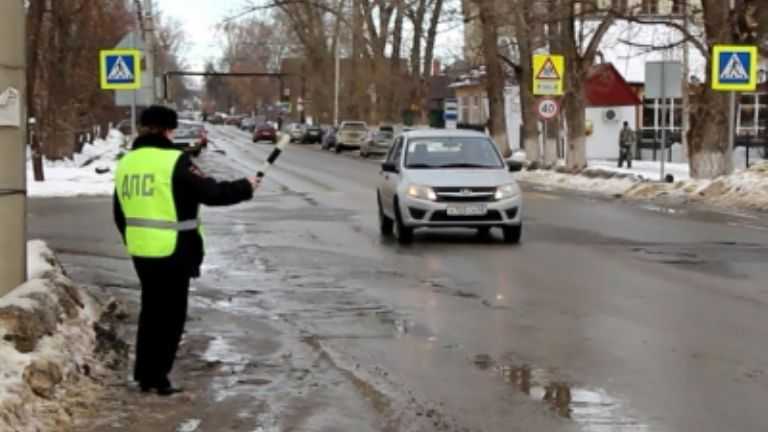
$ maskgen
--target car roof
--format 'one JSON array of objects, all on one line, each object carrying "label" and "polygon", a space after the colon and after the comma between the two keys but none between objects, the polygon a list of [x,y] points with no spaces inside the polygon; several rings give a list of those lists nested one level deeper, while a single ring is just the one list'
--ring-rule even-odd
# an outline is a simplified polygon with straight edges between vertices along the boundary
[{"label": "car roof", "polygon": [[468,138],[491,138],[486,134],[478,131],[462,129],[416,129],[408,131],[402,133],[403,136],[409,139],[412,138],[450,138],[454,137],[459,138],[463,137]]}]

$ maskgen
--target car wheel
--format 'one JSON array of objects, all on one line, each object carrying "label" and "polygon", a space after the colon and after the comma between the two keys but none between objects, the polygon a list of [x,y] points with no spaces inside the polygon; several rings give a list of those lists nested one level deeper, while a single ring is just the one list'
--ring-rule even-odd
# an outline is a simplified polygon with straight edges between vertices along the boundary
[{"label": "car wheel", "polygon": [[504,241],[507,243],[515,244],[519,243],[521,239],[522,229],[522,224],[515,226],[506,226],[502,228],[503,232]]},{"label": "car wheel", "polygon": [[338,155],[339,154],[342,152],[342,145],[337,143],[335,147],[335,151]]},{"label": "car wheel", "polygon": [[394,224],[393,220],[384,213],[380,197],[377,192],[377,199],[379,215],[379,220],[380,234],[385,237],[389,237],[393,234],[393,230]]},{"label": "car wheel", "polygon": [[414,230],[413,228],[405,226],[402,220],[401,214],[399,209],[399,205],[397,200],[395,200],[394,205],[395,220],[393,226],[393,233],[396,238],[400,244],[408,244],[412,243]]}]

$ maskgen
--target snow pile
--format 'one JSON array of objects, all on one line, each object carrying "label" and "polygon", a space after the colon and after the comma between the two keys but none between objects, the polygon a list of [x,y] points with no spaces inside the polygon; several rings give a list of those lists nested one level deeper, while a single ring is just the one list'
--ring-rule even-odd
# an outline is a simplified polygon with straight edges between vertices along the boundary
[{"label": "snow pile", "polygon": [[659,177],[657,162],[633,162],[633,169],[620,169],[608,161],[590,161],[591,166],[578,174],[567,173],[561,165],[554,170],[528,170],[515,174],[518,180],[536,185],[540,187],[566,189],[624,198],[642,200],[662,200],[675,203],[696,202],[717,206],[768,211],[768,161],[753,165],[749,170],[739,170],[732,174],[711,180],[697,180],[689,178],[688,167],[683,164],[668,164],[666,172],[672,174],[676,181],[672,183],[665,183],[656,181]]},{"label": "snow pile", "polygon": [[96,382],[103,369],[93,355],[98,339],[95,325],[100,308],[88,294],[73,284],[64,274],[53,253],[41,241],[29,242],[29,281],[0,298],[0,430],[31,431],[67,429],[63,426],[72,423],[79,410],[87,409],[98,390]]},{"label": "snow pile", "polygon": [[611,174],[609,171],[605,171],[605,175],[599,175],[598,170],[584,171],[590,173],[590,175],[576,175],[550,170],[526,170],[516,174],[517,180],[524,182],[533,184],[547,188],[554,188],[575,190],[585,192],[590,192],[614,196],[622,194],[641,180],[639,177],[631,176],[627,176],[616,173]]},{"label": "snow pile", "polygon": [[625,192],[624,197],[635,199],[664,199],[668,200],[698,202],[725,207],[768,211],[768,162],[763,162],[752,166],[749,170],[740,170],[728,176],[722,176],[712,180],[695,180],[691,179],[672,183],[660,183],[638,184]]},{"label": "snow pile", "polygon": [[70,159],[58,161],[44,160],[45,182],[35,182],[33,176],[33,170],[31,158],[27,158],[27,175],[28,195],[34,197],[62,197],[92,195],[111,195],[114,187],[114,171],[117,159],[124,151],[125,138],[123,134],[114,129],[109,132],[107,139],[97,139],[91,143],[85,145],[80,153],[76,154]]}]

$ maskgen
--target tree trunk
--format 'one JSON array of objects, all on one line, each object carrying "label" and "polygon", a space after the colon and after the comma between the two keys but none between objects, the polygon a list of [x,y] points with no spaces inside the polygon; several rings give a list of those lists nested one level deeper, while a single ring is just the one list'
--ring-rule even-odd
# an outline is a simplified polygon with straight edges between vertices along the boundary
[{"label": "tree trunk", "polygon": [[390,79],[386,82],[389,87],[387,94],[387,114],[388,120],[394,121],[400,117],[397,108],[402,99],[398,96],[402,94],[399,78],[401,75],[401,58],[403,31],[404,13],[402,0],[395,0],[396,13],[393,32],[392,51],[392,55],[390,61]]},{"label": "tree trunk", "polygon": [[507,139],[505,115],[505,98],[504,91],[506,82],[505,77],[499,57],[498,44],[498,30],[494,0],[476,0],[479,7],[482,29],[482,39],[484,62],[486,66],[486,91],[489,103],[489,115],[488,124],[492,137],[505,157],[511,156],[511,150]]},{"label": "tree trunk", "polygon": [[707,87],[695,101],[691,114],[691,126],[688,133],[690,175],[694,178],[712,178],[730,173],[733,169],[732,158],[728,157],[730,153],[728,147],[728,93],[719,93]]},{"label": "tree trunk", "polygon": [[[585,135],[586,123],[585,102],[582,96],[583,92],[582,83],[580,79],[584,74],[574,69],[573,73],[568,74],[567,84],[569,87],[569,95],[565,99],[565,111],[567,122],[567,135],[568,143],[566,155],[566,166],[572,172],[579,172],[587,167],[586,148],[586,135]],[[570,65],[573,69],[577,65]]]},{"label": "tree trunk", "polygon": [[[707,81],[698,94],[692,98],[690,129],[688,133],[690,175],[694,178],[712,178],[731,173],[733,169],[731,153],[728,144],[728,97],[727,93],[715,91],[711,89],[709,74],[707,74]],[[726,43],[733,42],[734,34],[728,2],[724,2],[717,0],[702,0],[707,45],[711,48],[716,43]],[[707,70],[711,69],[711,56],[707,63]]]},{"label": "tree trunk", "polygon": [[532,56],[535,49],[540,47],[543,42],[537,35],[540,25],[538,20],[532,19],[531,8],[524,0],[518,0],[513,11],[515,15],[515,29],[520,59],[516,74],[520,88],[520,100],[523,129],[521,138],[528,162],[535,166],[541,163],[541,151],[539,137],[539,121],[536,112],[536,99],[533,93],[533,83]]}]

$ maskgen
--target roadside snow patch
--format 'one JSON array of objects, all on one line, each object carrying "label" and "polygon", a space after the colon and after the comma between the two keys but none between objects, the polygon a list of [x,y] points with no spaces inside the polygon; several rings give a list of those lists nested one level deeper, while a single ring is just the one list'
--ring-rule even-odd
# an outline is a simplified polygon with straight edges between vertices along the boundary
[{"label": "roadside snow patch", "polygon": [[117,159],[124,150],[125,137],[118,130],[111,130],[105,140],[98,139],[91,143],[85,145],[80,153],[76,154],[70,159],[56,161],[44,160],[44,166],[45,182],[34,182],[31,156],[27,158],[27,175],[28,195],[32,197],[58,197],[111,195],[114,187],[114,171]]},{"label": "roadside snow patch", "polygon": [[71,424],[79,411],[86,410],[98,389],[96,382],[102,371],[93,353],[97,342],[94,325],[99,314],[99,307],[89,295],[71,282],[64,274],[54,255],[43,242],[33,241],[28,243],[30,280],[0,298],[0,430],[26,431],[65,430],[65,425]]},{"label": "roadside snow patch", "polygon": [[195,432],[199,427],[201,423],[201,420],[197,419],[191,419],[184,422],[177,428],[177,432]]}]

